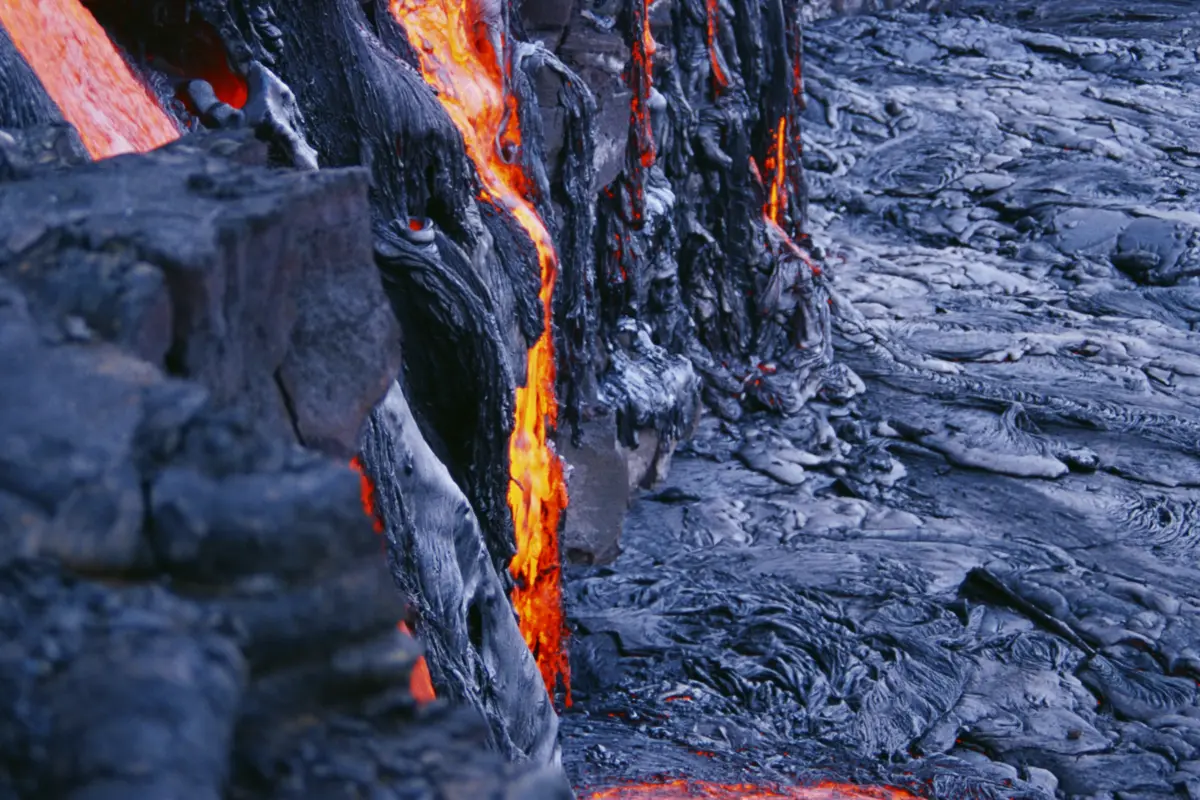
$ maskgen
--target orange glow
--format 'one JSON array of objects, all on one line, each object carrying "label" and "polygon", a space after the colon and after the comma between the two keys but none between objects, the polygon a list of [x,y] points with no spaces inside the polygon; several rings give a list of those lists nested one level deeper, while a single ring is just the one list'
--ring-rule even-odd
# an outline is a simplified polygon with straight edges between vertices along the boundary
[{"label": "orange glow", "polygon": [[677,780],[660,784],[631,784],[591,791],[580,796],[585,800],[916,800],[915,796],[906,791],[890,787],[870,787],[828,782],[802,787],[765,787],[748,784],[720,784],[698,781]]},{"label": "orange glow", "polygon": [[771,174],[771,183],[769,188],[767,201],[764,207],[763,212],[766,217],[778,225],[783,225],[782,213],[787,204],[786,183],[786,160],[785,145],[786,117],[781,117],[773,137],[773,151],[766,157],[765,164],[766,170]]},{"label": "orange glow", "polygon": [[377,509],[375,494],[375,488],[372,481],[367,475],[360,459],[357,455],[351,460],[350,465],[359,474],[360,482],[360,497],[365,512],[373,521],[374,530],[378,533],[382,533],[384,529],[383,521]]},{"label": "orange glow", "polygon": [[545,331],[529,351],[525,385],[517,389],[515,424],[509,447],[511,481],[507,493],[516,531],[517,554],[510,565],[516,584],[512,599],[525,640],[535,656],[548,691],[552,694],[561,680],[570,705],[569,677],[562,606],[558,527],[567,499],[562,463],[549,440],[557,418],[556,375],[552,329],[552,299],[559,264],[552,239],[530,200],[533,188],[520,163],[521,138],[516,97],[507,90],[507,62],[492,43],[498,40],[503,48],[503,35],[486,23],[471,0],[390,0],[390,10],[404,28],[419,57],[423,77],[438,90],[440,101],[459,130],[483,185],[480,199],[508,210],[529,236],[538,252]]},{"label": "orange glow", "polygon": [[[384,524],[378,508],[374,483],[367,474],[360,457],[356,456],[350,462],[350,466],[358,473],[360,480],[360,494],[364,512],[372,519],[376,533],[384,533]],[[410,678],[410,692],[419,704],[430,702],[436,697],[427,663],[424,656],[419,656]],[[415,638],[407,624],[402,620],[397,623],[397,630],[402,634],[411,638]]]},{"label": "orange glow", "polygon": [[[414,698],[418,703],[423,705],[436,699],[436,694],[433,687],[430,672],[424,656],[419,656],[410,678],[410,690]],[[404,635],[412,637],[412,633],[404,621],[400,621],[397,625],[397,629]]]},{"label": "orange glow", "polygon": [[77,0],[0,0],[0,21],[63,115],[77,130],[88,152],[97,159],[129,152],[143,152],[177,139],[180,131],[151,94],[133,74],[98,22]]},{"label": "orange glow", "polygon": [[[631,100],[631,124],[638,151],[637,156],[642,167],[649,168],[656,162],[656,146],[654,142],[651,117],[647,106],[653,83],[653,64],[652,60],[657,48],[650,26],[647,0],[640,0],[640,12],[641,36],[634,42],[632,50],[632,61],[628,75],[628,82],[633,94]],[[638,185],[637,189],[640,195],[641,189]]]},{"label": "orange glow", "polygon": [[707,10],[706,38],[710,57],[710,62],[716,91],[729,87],[729,81],[720,63],[718,52],[717,34],[719,7],[719,0],[707,0],[706,4]]}]

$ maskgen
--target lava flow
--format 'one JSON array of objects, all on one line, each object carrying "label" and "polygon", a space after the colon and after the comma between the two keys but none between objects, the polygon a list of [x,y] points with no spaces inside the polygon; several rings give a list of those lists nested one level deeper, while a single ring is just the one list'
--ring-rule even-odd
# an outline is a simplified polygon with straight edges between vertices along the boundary
[{"label": "lava flow", "polygon": [[653,137],[652,121],[648,105],[653,83],[653,60],[657,47],[650,26],[648,10],[648,0],[636,0],[635,7],[639,13],[636,17],[635,34],[627,82],[632,92],[631,103],[631,133],[634,138],[638,164],[644,168],[650,168],[656,161],[656,147]]},{"label": "lava flow", "polygon": [[719,6],[720,0],[706,0],[706,37],[715,91],[719,91],[729,86],[729,80],[722,66],[718,48],[719,46],[717,39],[719,18]]},{"label": "lava flow", "polygon": [[904,790],[890,787],[871,787],[829,782],[823,782],[812,786],[767,788],[748,784],[720,784],[701,781],[676,780],[661,784],[637,783],[592,791],[584,796],[586,800],[916,800],[915,796]]},{"label": "lava flow", "polygon": [[[382,534],[385,528],[377,503],[375,485],[366,472],[360,458],[356,456],[349,464],[358,473],[360,481],[360,496],[364,511],[371,519],[376,532]],[[410,677],[410,691],[417,702],[422,704],[434,700],[436,696],[427,662],[423,656],[419,656]],[[400,620],[396,627],[402,635],[413,637],[412,632],[404,620]]]},{"label": "lava flow", "polygon": [[782,227],[783,223],[782,216],[787,204],[785,136],[787,124],[787,117],[781,117],[773,135],[773,146],[765,161],[765,167],[770,176],[770,184],[767,200],[763,210],[765,217]]},{"label": "lava flow", "polygon": [[76,129],[89,153],[97,159],[129,152],[145,152],[177,139],[180,132],[157,101],[134,75],[93,15],[76,0],[43,0],[15,2],[4,0],[0,4],[0,23],[7,31],[17,49],[37,75],[46,91],[65,117]]},{"label": "lava flow", "polygon": [[565,650],[558,534],[559,521],[567,502],[563,467],[549,440],[558,415],[555,391],[556,371],[552,333],[552,300],[558,269],[557,255],[549,233],[529,199],[533,188],[520,163],[521,136],[516,97],[508,90],[500,19],[486,19],[470,0],[391,0],[390,7],[418,54],[424,78],[437,89],[442,104],[461,133],[483,186],[479,199],[508,210],[529,236],[538,252],[545,331],[529,351],[525,386],[517,389],[515,424],[509,447],[511,479],[507,496],[516,528],[517,554],[510,565],[516,584],[512,598],[526,643],[536,658],[548,691],[553,695],[560,680],[570,705],[569,672]]}]

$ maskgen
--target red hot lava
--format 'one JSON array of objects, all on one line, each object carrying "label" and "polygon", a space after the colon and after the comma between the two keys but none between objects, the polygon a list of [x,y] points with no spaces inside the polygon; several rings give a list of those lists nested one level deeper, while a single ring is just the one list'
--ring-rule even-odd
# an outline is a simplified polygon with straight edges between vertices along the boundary
[{"label": "red hot lava", "polygon": [[715,90],[717,92],[729,86],[729,80],[722,66],[717,42],[719,18],[719,6],[720,0],[706,0],[707,17],[706,24],[706,38]]},{"label": "red hot lava", "polygon": [[656,150],[648,104],[653,84],[653,58],[657,48],[650,26],[647,0],[636,0],[640,12],[638,19],[640,34],[633,43],[631,63],[628,75],[628,83],[633,93],[631,100],[631,131],[636,141],[637,157],[641,167],[649,169],[656,161]]},{"label": "red hot lava", "polygon": [[770,176],[770,184],[767,200],[763,210],[765,216],[779,226],[783,225],[782,215],[787,206],[786,160],[785,137],[787,125],[787,117],[780,117],[772,138],[772,148],[765,160],[765,167]]},{"label": "red hot lava", "polygon": [[748,784],[720,784],[701,781],[677,780],[660,784],[638,783],[591,791],[583,796],[584,800],[918,800],[915,796],[901,789],[889,787],[871,787],[829,782],[803,787],[765,787]]},{"label": "red hot lava", "polygon": [[568,500],[562,462],[553,450],[551,435],[557,420],[556,373],[552,327],[552,301],[559,260],[549,233],[530,200],[534,189],[518,158],[522,142],[516,96],[507,90],[509,65],[502,51],[505,35],[499,32],[500,19],[488,19],[476,0],[390,0],[390,10],[406,31],[427,82],[436,87],[442,105],[460,131],[483,186],[479,199],[509,211],[529,236],[538,252],[545,331],[529,351],[525,385],[517,389],[515,426],[510,441],[510,480],[508,498],[516,530],[517,554],[510,567],[516,583],[512,598],[525,640],[535,656],[547,688],[553,696],[560,680],[570,705],[569,675],[562,604],[558,527]]},{"label": "red hot lava", "polygon": [[76,129],[89,153],[96,159],[124,153],[150,150],[177,139],[180,132],[155,99],[134,75],[93,15],[76,0],[0,0],[0,22],[64,116]]}]

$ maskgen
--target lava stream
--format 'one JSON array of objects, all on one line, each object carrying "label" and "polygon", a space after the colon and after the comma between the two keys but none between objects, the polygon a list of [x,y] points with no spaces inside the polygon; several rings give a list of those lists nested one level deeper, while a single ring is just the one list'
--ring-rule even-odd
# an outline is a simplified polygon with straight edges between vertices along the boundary
[{"label": "lava stream", "polygon": [[516,96],[507,91],[506,69],[499,20],[487,20],[471,0],[390,0],[390,10],[403,27],[419,57],[423,77],[438,90],[439,99],[461,134],[483,185],[480,199],[506,209],[525,230],[538,252],[545,331],[529,351],[525,386],[517,389],[515,424],[509,447],[511,478],[507,495],[516,528],[517,554],[510,566],[516,583],[512,598],[526,642],[535,656],[548,690],[553,695],[560,679],[570,703],[568,662],[565,654],[558,536],[559,520],[568,500],[562,465],[549,440],[557,419],[556,372],[552,331],[552,300],[559,263],[552,239],[529,199],[533,188],[520,163],[521,136]]},{"label": "lava stream", "polygon": [[591,791],[583,796],[584,800],[917,800],[915,796],[906,791],[890,787],[874,787],[828,782],[802,787],[763,787],[750,784],[720,784],[701,781],[677,780],[661,784],[638,783]]},{"label": "lava stream", "polygon": [[779,226],[783,225],[782,215],[787,203],[785,135],[787,122],[786,117],[781,117],[773,135],[773,150],[765,159],[766,171],[770,173],[770,184],[767,200],[763,210],[764,216]]},{"label": "lava stream", "polygon": [[97,159],[124,153],[148,151],[178,138],[180,132],[157,101],[134,75],[93,15],[76,0],[0,0],[0,22],[64,116],[76,129],[89,153]]},{"label": "lava stream", "polygon": [[715,92],[729,87],[729,80],[721,64],[721,57],[719,53],[718,33],[719,19],[719,0],[706,0],[706,41],[709,52],[710,62]]}]

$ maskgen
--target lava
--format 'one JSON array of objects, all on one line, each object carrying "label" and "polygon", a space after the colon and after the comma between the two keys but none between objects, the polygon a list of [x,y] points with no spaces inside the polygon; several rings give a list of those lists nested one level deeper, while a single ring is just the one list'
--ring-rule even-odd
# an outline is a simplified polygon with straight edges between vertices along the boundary
[{"label": "lava", "polygon": [[358,473],[360,481],[360,496],[365,513],[372,519],[374,530],[378,533],[384,533],[384,523],[382,517],[377,508],[374,484],[367,474],[360,458],[356,456],[349,464]]},{"label": "lava", "polygon": [[715,89],[718,91],[729,86],[729,80],[721,64],[721,60],[718,49],[717,33],[719,18],[719,0],[706,0],[707,17],[706,24],[706,38]]},{"label": "lava", "polygon": [[773,136],[773,146],[765,161],[765,167],[771,179],[767,200],[763,210],[765,216],[779,226],[783,225],[782,215],[787,203],[786,165],[785,137],[787,125],[787,117],[780,117]]},{"label": "lava", "polygon": [[650,168],[656,161],[656,147],[653,137],[652,122],[648,104],[653,84],[653,57],[657,48],[650,27],[647,0],[635,0],[636,19],[631,61],[626,81],[632,91],[631,106],[631,129],[638,162],[644,168]]},{"label": "lava", "polygon": [[418,55],[423,77],[438,90],[439,99],[462,135],[483,187],[479,199],[507,210],[525,230],[538,252],[545,331],[529,351],[525,386],[517,388],[515,423],[509,446],[511,480],[507,494],[516,530],[517,553],[510,567],[516,583],[512,598],[526,643],[535,656],[548,691],[553,695],[560,680],[570,705],[569,671],[566,653],[558,533],[560,519],[568,501],[562,463],[554,451],[550,437],[557,420],[556,369],[552,330],[552,302],[559,260],[549,233],[530,200],[534,189],[519,160],[521,141],[516,97],[508,89],[507,63],[502,54],[504,36],[498,32],[499,20],[487,20],[470,0],[390,0],[390,11],[401,24]]},{"label": "lava", "polygon": [[[378,508],[375,485],[368,475],[360,458],[356,455],[349,464],[359,474],[360,484],[360,496],[364,511],[371,518],[376,532],[381,534],[384,530],[384,523]],[[427,662],[423,656],[419,656],[410,677],[410,691],[418,703],[423,704],[434,700],[436,696]],[[397,623],[397,629],[402,635],[415,638],[411,630],[403,619]]]},{"label": "lava", "polygon": [[891,787],[871,787],[829,782],[800,787],[766,787],[749,784],[720,784],[702,781],[677,780],[659,784],[640,783],[595,790],[583,795],[584,800],[916,800],[915,796],[904,790]]},{"label": "lava", "polygon": [[[415,700],[420,704],[424,704],[436,700],[436,694],[432,684],[431,674],[424,656],[420,656],[414,666],[410,679],[410,690]],[[397,624],[397,629],[404,635],[411,637],[414,635],[403,620]]]},{"label": "lava", "polygon": [[76,0],[1,0],[0,5],[0,22],[64,116],[76,129],[89,153],[97,159],[124,153],[148,151],[178,138],[179,130],[144,85],[137,79],[94,16]]}]

